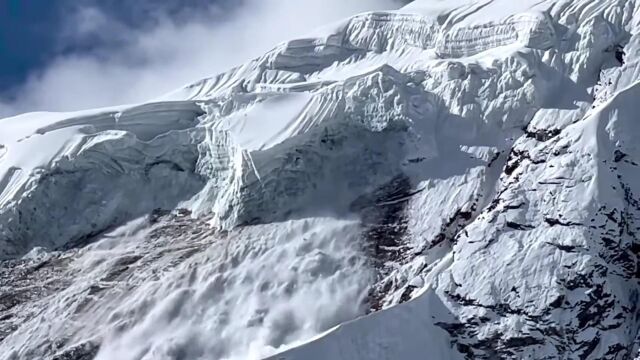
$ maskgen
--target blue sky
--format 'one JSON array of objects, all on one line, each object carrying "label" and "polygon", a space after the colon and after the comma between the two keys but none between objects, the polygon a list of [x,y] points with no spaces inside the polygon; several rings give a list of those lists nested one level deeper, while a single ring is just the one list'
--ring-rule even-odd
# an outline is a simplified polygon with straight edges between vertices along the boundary
[{"label": "blue sky", "polygon": [[0,0],[0,118],[30,111],[68,111],[147,101],[187,84],[223,71],[262,54],[279,42],[301,36],[317,27],[364,11],[397,8],[402,0]]},{"label": "blue sky", "polygon": [[0,5],[0,90],[6,90],[24,80],[29,71],[42,65],[46,60],[47,56],[51,56],[56,47],[52,44],[55,39],[52,29],[57,28],[61,17],[58,13],[58,8],[55,1],[13,0],[0,0],[2,5]]}]

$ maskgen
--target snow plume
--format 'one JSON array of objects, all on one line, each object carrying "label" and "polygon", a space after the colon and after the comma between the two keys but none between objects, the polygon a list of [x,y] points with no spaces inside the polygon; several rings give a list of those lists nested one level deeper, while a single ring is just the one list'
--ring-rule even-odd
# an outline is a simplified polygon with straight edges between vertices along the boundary
[{"label": "snow plume", "polygon": [[217,0],[204,8],[192,9],[191,13],[182,11],[180,15],[153,14],[153,21],[145,20],[149,26],[133,27],[117,20],[100,9],[85,2],[71,11],[69,26],[60,31],[60,42],[77,45],[109,44],[94,50],[62,55],[52,60],[47,67],[31,75],[27,81],[12,92],[9,99],[0,99],[0,117],[31,111],[66,111],[144,101],[163,94],[188,83],[217,73],[263,53],[279,42],[294,38],[325,24],[360,12],[401,7],[401,0],[244,0],[240,5],[223,8]]},{"label": "snow plume", "polygon": [[[101,346],[97,360],[203,359],[254,360],[264,358],[364,313],[363,305],[369,283],[372,278],[357,244],[361,229],[356,222],[317,218],[292,221],[247,228],[231,235],[229,239],[213,242],[210,248],[195,255],[171,271],[161,270],[164,275],[157,281],[148,282],[129,293],[126,300],[115,300],[108,305],[117,307],[107,316],[111,324],[127,324],[112,332]],[[113,247],[108,251],[90,251],[85,259],[93,263],[103,255],[106,262],[132,243],[126,239],[119,240],[117,235],[94,246],[95,250]],[[91,317],[103,316],[102,310],[97,310]]]}]

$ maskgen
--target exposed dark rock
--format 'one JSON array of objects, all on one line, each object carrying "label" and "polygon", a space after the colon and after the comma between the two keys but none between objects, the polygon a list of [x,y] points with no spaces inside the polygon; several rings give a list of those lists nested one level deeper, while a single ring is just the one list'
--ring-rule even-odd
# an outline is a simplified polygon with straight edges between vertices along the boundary
[{"label": "exposed dark rock", "polygon": [[504,173],[510,177],[515,171],[522,163],[523,161],[527,160],[534,164],[541,164],[547,161],[540,159],[532,159],[528,151],[522,150],[513,149],[509,155],[506,165],[504,169]]},{"label": "exposed dark rock", "polygon": [[576,252],[578,248],[577,246],[567,245],[558,244],[549,242],[545,242],[548,244],[557,248],[562,251],[573,253],[571,252]]},{"label": "exposed dark rock", "polygon": [[95,343],[91,342],[87,342],[73,347],[53,356],[51,360],[93,360],[97,356],[99,349],[99,345]]},{"label": "exposed dark rock", "polygon": [[491,168],[499,158],[502,153],[503,152],[497,151],[489,161],[487,165],[487,167]]},{"label": "exposed dark rock", "polygon": [[407,228],[407,222],[405,212],[405,207],[408,200],[419,191],[414,190],[407,176],[400,176],[395,178],[387,184],[371,193],[360,197],[351,204],[351,210],[359,214],[365,228],[363,236],[365,246],[378,277],[377,285],[371,289],[368,299],[371,309],[375,311],[381,309],[383,305],[382,299],[386,296],[400,288],[404,284],[396,284],[388,281],[384,282],[380,281],[387,276],[392,269],[387,268],[388,262],[401,263],[407,260],[410,252],[405,243],[405,239]]},{"label": "exposed dark rock", "polygon": [[511,221],[507,221],[506,224],[506,226],[512,229],[524,231],[525,230],[530,230],[534,228],[534,227],[530,225],[520,224]]},{"label": "exposed dark rock", "polygon": [[531,336],[524,336],[520,337],[513,337],[507,338],[503,343],[504,348],[516,348],[534,345],[544,344],[545,340],[540,338],[536,338]]},{"label": "exposed dark rock", "polygon": [[356,199],[351,206],[352,211],[359,213],[366,230],[364,234],[365,243],[375,263],[382,264],[388,261],[401,261],[403,254],[404,238],[407,228],[404,211],[406,203],[415,193],[408,178],[404,176],[399,176],[371,194]]},{"label": "exposed dark rock", "polygon": [[528,138],[532,138],[536,140],[541,142],[545,142],[555,137],[561,133],[561,129],[537,129],[533,130],[525,129],[525,133]]},{"label": "exposed dark rock", "polygon": [[427,159],[423,157],[419,157],[417,158],[413,158],[408,160],[409,163],[414,163],[412,164],[420,163],[426,160]]},{"label": "exposed dark rock", "polygon": [[409,301],[413,292],[417,287],[412,285],[408,285],[403,292],[400,299],[400,303],[403,303]]},{"label": "exposed dark rock", "polygon": [[477,208],[477,201],[474,201],[469,210],[459,209],[449,219],[446,223],[441,226],[441,230],[429,244],[429,248],[433,248],[447,241],[452,241],[458,233],[459,233],[470,223]]},{"label": "exposed dark rock", "polygon": [[563,221],[559,219],[551,218],[547,217],[544,220],[548,225],[553,226],[582,226],[582,224],[580,223],[568,221]]},{"label": "exposed dark rock", "polygon": [[616,60],[621,64],[619,65],[624,65],[625,63],[625,58],[626,54],[623,47],[620,45],[616,45],[614,48],[614,53]]},{"label": "exposed dark rock", "polygon": [[618,163],[619,162],[626,158],[628,155],[619,150],[615,150],[614,153],[614,162]]}]

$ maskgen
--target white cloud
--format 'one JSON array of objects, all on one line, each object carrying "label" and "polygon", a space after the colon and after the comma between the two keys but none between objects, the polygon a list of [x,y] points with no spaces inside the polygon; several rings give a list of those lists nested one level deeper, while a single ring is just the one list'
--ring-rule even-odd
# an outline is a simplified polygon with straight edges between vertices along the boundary
[{"label": "white cloud", "polygon": [[153,26],[142,29],[132,29],[91,7],[78,8],[72,16],[74,27],[65,29],[61,34],[68,41],[109,38],[119,45],[88,53],[63,56],[53,59],[45,69],[31,76],[17,91],[14,101],[0,101],[0,117],[27,111],[66,111],[143,101],[166,93],[183,85],[220,72],[265,52],[277,43],[306,33],[321,25],[364,11],[397,8],[400,0],[245,0],[241,6],[221,16],[220,10],[211,5],[210,10],[193,16],[193,21],[177,22],[166,16],[159,17]]}]

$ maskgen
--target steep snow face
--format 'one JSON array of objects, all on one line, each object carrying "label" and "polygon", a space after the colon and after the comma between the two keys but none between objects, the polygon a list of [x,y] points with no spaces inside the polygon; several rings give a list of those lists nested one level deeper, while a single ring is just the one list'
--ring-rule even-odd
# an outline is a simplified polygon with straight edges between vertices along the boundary
[{"label": "steep snow face", "polygon": [[[640,199],[635,101],[640,96],[639,7],[635,1],[594,1],[420,0],[396,11],[361,14],[279,46],[260,58],[142,105],[71,114],[32,114],[0,121],[0,240],[2,285],[0,347],[8,359],[169,359],[250,358],[305,359],[456,358],[625,359],[639,356],[639,233]],[[112,229],[144,216],[121,230]]]}]

